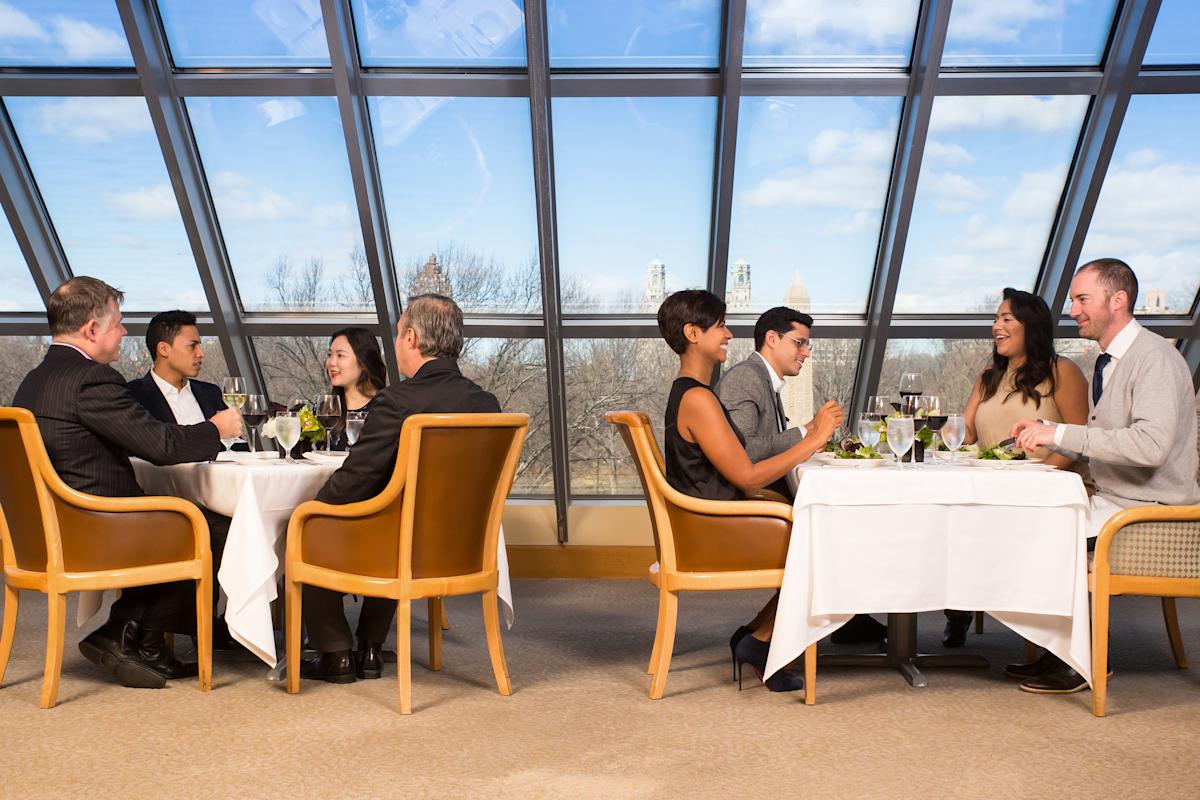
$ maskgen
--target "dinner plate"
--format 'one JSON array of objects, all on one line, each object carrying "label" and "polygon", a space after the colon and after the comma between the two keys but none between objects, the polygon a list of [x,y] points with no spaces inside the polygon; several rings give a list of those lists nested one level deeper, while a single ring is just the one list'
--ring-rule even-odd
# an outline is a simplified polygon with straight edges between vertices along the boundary
[{"label": "dinner plate", "polygon": [[860,468],[879,467],[888,463],[888,460],[883,458],[877,459],[839,459],[835,458],[826,463],[829,466],[844,467],[856,467]]},{"label": "dinner plate", "polygon": [[1007,461],[976,459],[962,461],[961,463],[971,466],[998,469],[1010,469],[1033,468],[1054,469],[1053,466],[1043,464],[1041,460],[1035,459],[1013,460]]},{"label": "dinner plate", "polygon": [[348,451],[317,452],[313,451],[308,451],[303,454],[303,458],[311,462],[319,464],[341,464],[349,454]]}]

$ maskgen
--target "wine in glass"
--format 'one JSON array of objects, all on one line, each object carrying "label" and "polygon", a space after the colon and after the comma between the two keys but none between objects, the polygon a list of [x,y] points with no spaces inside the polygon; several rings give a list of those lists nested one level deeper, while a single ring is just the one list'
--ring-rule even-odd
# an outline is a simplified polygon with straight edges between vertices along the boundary
[{"label": "wine in glass", "polygon": [[960,414],[948,414],[941,430],[941,436],[951,453],[951,465],[956,463],[958,448],[962,446],[966,433],[965,418]]},{"label": "wine in glass", "polygon": [[367,412],[359,410],[360,411],[348,411],[346,417],[346,436],[349,446],[353,446],[357,441],[365,423]]},{"label": "wine in glass", "polygon": [[930,444],[931,450],[930,452],[936,454],[937,450],[938,434],[945,423],[946,417],[942,410],[941,397],[932,395],[923,395],[922,399],[925,415],[925,427],[929,428],[933,433]]},{"label": "wine in glass", "polygon": [[887,439],[889,447],[896,457],[898,462],[902,462],[903,457],[913,445],[915,435],[913,417],[908,414],[889,418],[888,423],[888,434]]},{"label": "wine in glass", "polygon": [[881,426],[881,420],[868,413],[862,413],[859,417],[857,428],[858,435],[861,442],[864,446],[875,448],[878,444],[880,440]]},{"label": "wine in glass", "polygon": [[899,385],[899,393],[901,397],[901,403],[903,404],[905,398],[922,395],[922,378],[919,373],[911,372],[907,372],[902,374]]},{"label": "wine in glass", "polygon": [[341,397],[336,394],[323,394],[315,396],[314,409],[316,418],[325,429],[326,452],[330,452],[332,441],[332,430],[339,422],[341,414]]},{"label": "wine in glass", "polygon": [[225,377],[222,383],[222,397],[225,404],[228,408],[233,408],[242,409],[245,404],[247,395],[245,382],[243,378],[239,377]]},{"label": "wine in glass", "polygon": [[249,448],[251,452],[257,452],[258,448],[255,443],[256,436],[261,447],[261,436],[258,431],[266,421],[268,414],[269,406],[265,396],[257,395],[247,395],[243,409],[243,419],[248,431]]},{"label": "wine in glass", "polygon": [[286,456],[285,461],[291,464],[296,463],[292,457],[291,450],[299,441],[301,432],[301,420],[298,411],[280,411],[276,416],[275,428],[277,441],[284,447]]},{"label": "wine in glass", "polygon": [[872,396],[868,398],[865,413],[875,420],[881,420],[887,417],[893,411],[893,405],[889,396]]}]

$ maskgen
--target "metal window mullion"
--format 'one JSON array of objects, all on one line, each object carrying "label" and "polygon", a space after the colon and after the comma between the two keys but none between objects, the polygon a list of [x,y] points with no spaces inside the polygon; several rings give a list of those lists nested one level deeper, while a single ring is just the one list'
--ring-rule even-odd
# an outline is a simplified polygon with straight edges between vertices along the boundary
[{"label": "metal window mullion", "polygon": [[1100,85],[1086,117],[1074,162],[1068,176],[1059,213],[1052,231],[1035,292],[1044,299],[1057,319],[1062,319],[1061,313],[1116,144],[1160,4],[1159,0],[1130,0],[1122,5],[1105,61]]},{"label": "metal window mullion", "polygon": [[745,0],[728,0],[725,7],[725,33],[721,59],[721,91],[717,115],[710,230],[710,245],[707,284],[710,291],[721,297],[725,296],[727,279],[733,191],[740,105],[744,34],[746,10]]},{"label": "metal window mullion", "polygon": [[0,203],[3,207],[18,245],[25,259],[39,294],[45,304],[54,289],[71,277],[69,265],[20,144],[6,108],[0,102]]},{"label": "metal window mullion", "polygon": [[553,150],[551,89],[545,0],[528,0],[524,3],[532,138],[534,183],[545,332],[545,349],[557,535],[560,545],[568,542],[568,518],[570,502],[570,466],[567,445],[567,427],[568,423],[556,217]]},{"label": "metal window mullion", "polygon": [[232,270],[219,229],[215,209],[201,165],[198,150],[181,98],[175,90],[168,47],[155,4],[150,0],[117,0],[118,8],[166,167],[196,263],[212,316],[229,369],[247,380],[252,393],[265,393],[266,386],[256,354],[241,325],[239,302]]},{"label": "metal window mullion", "polygon": [[394,377],[399,377],[393,330],[401,315],[402,309],[388,230],[381,179],[372,138],[367,100],[362,90],[361,68],[354,31],[352,14],[348,0],[321,0],[322,8],[347,153],[365,251],[379,322],[378,331],[383,341],[389,370]]},{"label": "metal window mullion", "polygon": [[864,409],[867,397],[875,392],[881,372],[891,325],[895,299],[917,187],[951,9],[951,0],[930,0],[921,7],[915,39],[909,87],[899,125],[896,153],[885,208],[876,264],[869,293],[866,334],[860,350],[851,410]]}]

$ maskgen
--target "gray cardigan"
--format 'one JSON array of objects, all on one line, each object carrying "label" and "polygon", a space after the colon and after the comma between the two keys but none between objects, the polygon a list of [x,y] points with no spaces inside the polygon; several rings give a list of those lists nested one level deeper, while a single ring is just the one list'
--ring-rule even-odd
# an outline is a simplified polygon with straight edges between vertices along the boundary
[{"label": "gray cardigan", "polygon": [[1181,354],[1165,338],[1141,328],[1124,356],[1116,361],[1099,403],[1091,409],[1087,425],[1065,425],[1061,447],[1087,457],[1097,493],[1122,506],[1154,503],[1173,504],[1194,504],[1200,501],[1197,480],[1197,419],[1191,375]]},{"label": "gray cardigan", "polygon": [[788,428],[781,433],[778,428],[773,389],[766,365],[758,354],[751,354],[748,358],[728,370],[718,382],[716,393],[746,440],[746,452],[751,461],[757,462],[781,453],[802,440],[803,434],[799,428]]}]

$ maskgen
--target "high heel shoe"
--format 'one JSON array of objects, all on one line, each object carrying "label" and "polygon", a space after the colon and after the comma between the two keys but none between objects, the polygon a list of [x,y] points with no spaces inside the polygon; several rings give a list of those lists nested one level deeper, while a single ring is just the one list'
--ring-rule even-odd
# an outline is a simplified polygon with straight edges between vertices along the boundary
[{"label": "high heel shoe", "polygon": [[745,637],[751,633],[751,629],[746,626],[739,626],[730,639],[729,643],[731,651],[731,658],[733,666],[733,680],[737,680],[738,666],[736,649],[739,642]]},{"label": "high heel shoe", "polygon": [[735,660],[737,667],[739,692],[742,688],[742,667],[748,663],[759,679],[771,692],[789,692],[804,689],[803,677],[781,669],[763,682],[769,648],[769,644],[747,634],[738,644],[735,649]]}]

